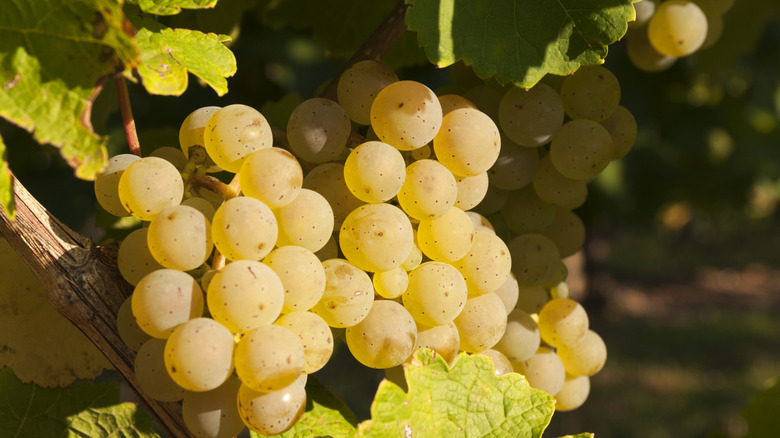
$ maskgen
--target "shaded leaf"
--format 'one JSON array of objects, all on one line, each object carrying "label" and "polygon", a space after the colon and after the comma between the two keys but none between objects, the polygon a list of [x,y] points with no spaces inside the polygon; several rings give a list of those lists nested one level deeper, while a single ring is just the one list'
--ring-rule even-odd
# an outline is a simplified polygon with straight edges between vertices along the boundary
[{"label": "shaded leaf", "polygon": [[771,387],[754,395],[751,399],[743,413],[743,415],[748,424],[748,432],[745,438],[756,438],[776,436],[780,430],[780,416],[777,415],[780,410],[780,383],[776,383]]},{"label": "shaded leaf", "polygon": [[3,140],[2,136],[0,136],[0,204],[9,218],[14,219],[16,213],[13,194],[13,184],[9,168],[8,169],[6,146]]},{"label": "shaded leaf", "polygon": [[138,5],[145,13],[161,15],[169,15],[178,14],[183,9],[197,9],[210,8],[214,7],[218,0],[130,0],[126,3]]}]

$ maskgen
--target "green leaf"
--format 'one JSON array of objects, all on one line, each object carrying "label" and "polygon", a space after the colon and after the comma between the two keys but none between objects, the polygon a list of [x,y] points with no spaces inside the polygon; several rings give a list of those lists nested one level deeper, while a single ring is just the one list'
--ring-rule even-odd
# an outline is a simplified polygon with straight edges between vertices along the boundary
[{"label": "green leaf", "polygon": [[0,116],[31,132],[37,141],[60,148],[62,156],[74,168],[78,178],[93,179],[96,172],[102,169],[107,161],[106,140],[95,134],[90,123],[91,105],[102,86],[105,77],[137,64],[138,50],[129,32],[130,28],[119,5],[112,0],[77,0],[65,2],[57,0],[29,0],[22,2],[6,2],[0,10],[0,92]]},{"label": "green leaf", "polygon": [[531,87],[547,73],[563,75],[573,72],[581,65],[601,64],[607,53],[607,47],[624,35],[627,29],[627,22],[635,18],[632,0],[496,0],[492,2],[464,0],[406,0],[411,4],[406,14],[407,26],[418,33],[418,41],[424,49],[430,61],[442,68],[461,60],[483,78],[495,76],[500,84],[511,82],[520,87]]},{"label": "green leaf", "polygon": [[134,403],[119,403],[119,382],[108,382],[96,383],[84,381],[67,388],[47,389],[32,383],[28,384],[23,383],[14,375],[12,370],[5,368],[0,371],[0,428],[5,436],[22,437],[88,437],[92,438],[113,437],[140,437],[160,438],[153,430],[151,417],[139,410]]},{"label": "green leaf", "polygon": [[561,438],[593,438],[596,436],[592,433],[579,433],[581,434],[572,435],[568,435],[560,437]]},{"label": "green leaf", "polygon": [[2,136],[0,136],[0,204],[10,219],[14,219],[16,213],[13,192],[13,184],[9,168],[8,169],[6,146],[3,140]]},{"label": "green leaf", "polygon": [[443,436],[450,437],[505,437],[522,438],[539,437],[550,422],[554,409],[554,398],[543,391],[532,389],[521,375],[512,373],[499,377],[495,377],[492,360],[483,355],[468,355],[462,352],[450,369],[440,356],[427,349],[419,349],[411,365],[405,366],[405,374],[409,389],[408,393],[386,379],[382,381],[371,409],[372,419],[359,424],[358,436],[367,437]]},{"label": "green leaf", "polygon": [[159,15],[172,15],[177,14],[183,9],[201,9],[214,7],[218,0],[130,0],[126,3],[138,5],[144,12]]},{"label": "green leaf", "polygon": [[780,381],[768,389],[755,394],[751,399],[743,414],[748,424],[748,433],[744,438],[755,438],[776,436],[780,430],[780,416],[777,415],[780,410]]}]

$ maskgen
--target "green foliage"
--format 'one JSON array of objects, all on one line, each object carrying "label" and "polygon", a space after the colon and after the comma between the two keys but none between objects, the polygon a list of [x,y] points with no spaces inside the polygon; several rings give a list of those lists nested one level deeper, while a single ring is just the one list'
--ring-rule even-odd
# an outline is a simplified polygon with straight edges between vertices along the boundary
[{"label": "green foliage", "polygon": [[152,14],[165,15],[169,15],[178,14],[183,9],[195,9],[210,8],[214,7],[218,0],[128,0],[128,4],[136,4],[145,12]]},{"label": "green foliage", "polygon": [[1,135],[0,138],[0,204],[7,214],[9,218],[14,219],[16,211],[13,196],[13,184],[7,162],[6,153],[6,145]]},{"label": "green foliage", "polygon": [[780,383],[775,383],[772,387],[756,394],[751,400],[743,414],[748,424],[748,434],[743,438],[758,438],[776,436],[780,428],[780,416],[777,415],[780,410]]}]

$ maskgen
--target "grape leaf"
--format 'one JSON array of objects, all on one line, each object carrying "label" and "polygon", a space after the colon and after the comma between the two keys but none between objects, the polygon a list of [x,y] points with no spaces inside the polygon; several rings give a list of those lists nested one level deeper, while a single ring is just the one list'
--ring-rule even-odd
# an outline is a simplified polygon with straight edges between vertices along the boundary
[{"label": "grape leaf", "polygon": [[31,132],[39,143],[48,143],[61,149],[62,156],[74,169],[78,178],[93,179],[96,172],[103,168],[107,160],[106,141],[93,131],[90,121],[92,101],[100,90],[105,77],[137,63],[138,50],[130,34],[131,30],[118,3],[111,0],[77,0],[65,2],[57,0],[6,1],[0,11],[0,88],[0,116]]},{"label": "grape leaf", "polygon": [[23,382],[32,381],[44,387],[69,385],[77,378],[93,378],[101,374],[105,368],[110,368],[110,364],[85,335],[51,307],[41,284],[24,262],[14,251],[5,239],[0,239],[0,278],[4,278],[0,285],[0,357],[0,367],[11,367]]},{"label": "grape leaf", "polygon": [[144,12],[159,15],[171,15],[178,14],[183,9],[196,9],[213,8],[217,2],[217,0],[130,0],[126,3],[138,5]]},{"label": "grape leaf", "polygon": [[96,383],[84,381],[67,388],[43,388],[33,383],[23,383],[16,377],[11,369],[0,369],[0,428],[3,432],[2,436],[25,437],[85,437],[96,438],[109,437],[160,438],[152,429],[153,419],[142,411],[138,410],[134,403],[119,403],[119,382],[106,382]]},{"label": "grape leaf", "polygon": [[468,355],[462,352],[450,369],[440,356],[427,349],[419,349],[411,365],[405,366],[404,370],[409,389],[408,393],[387,380],[382,380],[371,408],[372,419],[362,422],[358,428],[358,437],[373,437],[440,436],[455,437],[539,437],[550,422],[554,409],[554,398],[543,391],[532,389],[521,375],[512,373],[499,377],[495,377],[492,360],[483,355]]},{"label": "grape leaf", "polygon": [[520,87],[531,87],[547,73],[563,75],[573,72],[581,65],[601,64],[607,53],[607,47],[625,34],[628,21],[633,20],[635,15],[631,0],[496,0],[492,2],[464,0],[406,0],[411,5],[406,14],[406,25],[418,33],[418,41],[424,49],[430,61],[442,68],[461,60],[483,78],[495,76],[500,84],[511,82]]},{"label": "grape leaf", "polygon": [[0,136],[0,204],[10,219],[14,219],[15,215],[15,207],[13,193],[13,184],[7,161],[6,152],[6,146],[3,140],[2,136]]}]

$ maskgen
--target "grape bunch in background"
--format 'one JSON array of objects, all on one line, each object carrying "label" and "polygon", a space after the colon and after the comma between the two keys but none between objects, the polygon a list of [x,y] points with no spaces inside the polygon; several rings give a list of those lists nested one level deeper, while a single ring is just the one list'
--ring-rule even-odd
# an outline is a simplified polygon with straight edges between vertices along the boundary
[{"label": "grape bunch in background", "polygon": [[[335,342],[344,342],[355,358],[365,366],[386,370],[388,377],[403,384],[400,370],[418,348],[430,348],[451,364],[461,352],[491,356],[497,376],[514,371],[525,375],[530,385],[556,396],[556,410],[574,410],[588,398],[590,380],[606,363],[605,343],[590,329],[584,308],[569,297],[563,258],[578,252],[585,240],[585,228],[573,210],[586,202],[588,182],[632,148],[637,126],[630,112],[620,105],[620,86],[612,73],[600,66],[584,67],[561,81],[541,82],[529,90],[485,84],[469,87],[454,84],[438,95],[420,82],[399,80],[393,71],[376,61],[363,61],[344,72],[338,85],[338,102],[317,97],[302,102],[290,115],[285,136],[276,136],[262,114],[247,105],[197,108],[180,127],[180,149],[162,147],[146,158],[128,154],[115,156],[94,184],[101,207],[119,217],[132,215],[144,223],[121,242],[118,254],[119,271],[136,289],[120,310],[117,323],[122,339],[137,352],[135,370],[141,388],[158,401],[182,401],[183,418],[195,437],[232,437],[246,427],[265,435],[281,433],[294,425],[306,406],[305,379],[329,362]],[[209,173],[232,172],[233,181],[224,184]]]}]

